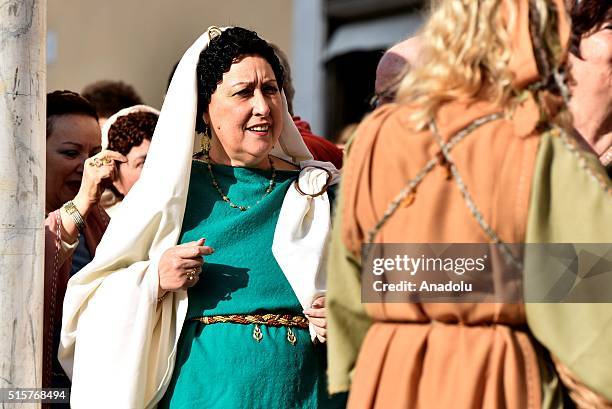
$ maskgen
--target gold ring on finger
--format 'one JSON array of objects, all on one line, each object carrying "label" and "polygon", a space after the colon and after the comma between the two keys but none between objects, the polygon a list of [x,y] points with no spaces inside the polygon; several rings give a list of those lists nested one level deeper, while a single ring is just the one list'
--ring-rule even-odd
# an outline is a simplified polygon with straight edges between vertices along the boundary
[{"label": "gold ring on finger", "polygon": [[94,158],[93,161],[94,166],[97,167],[101,167],[102,165],[102,161],[98,158]]},{"label": "gold ring on finger", "polygon": [[112,163],[112,160],[111,159],[107,157],[102,157],[100,161],[101,161],[102,165],[108,165]]},{"label": "gold ring on finger", "polygon": [[190,269],[186,274],[186,276],[187,280],[192,281],[193,281],[196,275],[196,269]]}]

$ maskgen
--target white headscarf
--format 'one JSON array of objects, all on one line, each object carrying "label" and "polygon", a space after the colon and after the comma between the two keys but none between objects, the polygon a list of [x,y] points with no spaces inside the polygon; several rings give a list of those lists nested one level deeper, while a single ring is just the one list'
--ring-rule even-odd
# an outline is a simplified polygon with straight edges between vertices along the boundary
[{"label": "white headscarf", "polygon": [[[155,108],[145,105],[136,105],[131,107],[125,108],[112,115],[111,117],[107,119],[102,128],[102,150],[105,150],[109,148],[109,133],[111,126],[115,123],[118,118],[137,112],[148,112],[159,116],[160,112]],[[106,189],[102,194],[100,201],[100,203],[104,208],[106,212],[111,218],[114,216],[122,202],[122,196],[117,196],[113,189]]]},{"label": "white headscarf", "polygon": [[[187,291],[174,292],[158,305],[156,301],[158,286],[158,263],[164,251],[177,244],[182,225],[189,183],[192,154],[198,150],[199,141],[194,134],[197,102],[196,67],[200,53],[209,44],[209,33],[204,33],[185,53],[178,65],[165,99],[141,176],[112,219],[92,261],[69,281],[64,303],[59,360],[72,380],[71,403],[74,408],[122,407],[129,408],[154,407],[166,390],[173,370],[177,344],[187,309]],[[329,202],[326,194],[317,197],[303,196],[292,186],[285,197],[275,232],[273,252],[304,309],[324,290],[320,262],[330,225]],[[314,161],[285,108],[284,124],[278,144],[270,153],[299,164],[303,169],[300,175],[300,185],[303,191],[316,193],[326,180],[326,173],[309,165],[329,168],[329,164]],[[337,180],[337,171],[332,167],[333,180]]]},{"label": "white headscarf", "polygon": [[160,115],[160,111],[150,106],[140,104],[142,105],[135,105],[130,107],[124,108],[114,114],[106,120],[102,128],[102,150],[108,149],[109,143],[109,132],[112,125],[121,117],[126,116],[133,113],[143,112],[148,113],[152,113],[158,116]]}]

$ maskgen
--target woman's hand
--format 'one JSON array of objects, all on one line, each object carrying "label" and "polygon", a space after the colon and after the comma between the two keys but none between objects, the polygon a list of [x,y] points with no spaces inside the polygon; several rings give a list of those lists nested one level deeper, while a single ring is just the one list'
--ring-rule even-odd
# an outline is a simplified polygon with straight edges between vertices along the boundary
[{"label": "woman's hand", "polygon": [[[105,182],[111,183],[115,176],[116,170],[115,161],[122,162],[126,162],[127,158],[119,153],[109,150],[105,150],[84,161],[83,168],[83,175],[79,191],[73,200],[75,206],[84,221],[93,207],[99,203],[102,193],[105,188]],[[62,208],[60,214],[62,226],[61,238],[68,243],[74,243],[78,236],[78,229],[71,216]]]},{"label": "woman's hand", "polygon": [[84,219],[90,209],[99,203],[102,194],[107,185],[114,180],[117,169],[114,162],[126,162],[127,158],[120,153],[108,150],[104,150],[88,159],[84,162],[83,169],[83,175],[79,191],[73,201]]},{"label": "woman's hand", "polygon": [[317,339],[322,343],[326,343],[326,317],[325,300],[325,296],[320,296],[314,300],[310,308],[303,311],[310,322],[314,327],[316,334]]},{"label": "woman's hand", "polygon": [[165,251],[161,257],[158,269],[159,281],[158,297],[163,296],[168,291],[182,290],[192,287],[198,282],[203,263],[203,255],[209,255],[213,253],[214,249],[204,245],[205,239],[199,239],[198,241],[190,242],[175,246]]}]

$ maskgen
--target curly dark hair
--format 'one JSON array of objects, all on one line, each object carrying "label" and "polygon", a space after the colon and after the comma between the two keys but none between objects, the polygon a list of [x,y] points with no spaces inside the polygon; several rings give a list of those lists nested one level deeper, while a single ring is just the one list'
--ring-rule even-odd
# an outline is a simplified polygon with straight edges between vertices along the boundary
[{"label": "curly dark hair", "polygon": [[612,3],[608,1],[596,0],[583,0],[579,1],[573,0],[570,13],[572,22],[572,30],[570,44],[570,52],[576,56],[582,58],[580,51],[580,42],[583,36],[590,34],[590,32],[608,21],[612,20]]},{"label": "curly dark hair", "polygon": [[86,86],[82,92],[82,96],[92,103],[100,117],[107,118],[122,109],[136,105],[144,104],[141,97],[137,93],[133,87],[121,81],[101,80]]},{"label": "curly dark hair", "polygon": [[212,40],[207,48],[200,53],[199,60],[196,68],[198,95],[196,126],[196,132],[203,132],[207,129],[202,115],[207,112],[211,97],[222,80],[223,74],[229,71],[232,64],[240,60],[245,55],[258,55],[265,59],[271,66],[280,89],[283,85],[284,75],[283,69],[272,47],[264,40],[259,37],[256,32],[239,27],[233,27],[227,29],[220,35]]},{"label": "curly dark hair", "polygon": [[121,153],[123,155],[127,155],[133,147],[138,146],[142,143],[144,139],[151,140],[158,120],[158,115],[150,112],[134,112],[127,115],[119,117],[110,127],[108,133],[108,149]]},{"label": "curly dark hair", "polygon": [[63,115],[74,114],[89,116],[98,121],[98,116],[95,109],[87,100],[77,93],[69,90],[57,90],[47,94],[46,132],[46,136],[49,137],[52,132],[53,128],[54,117]]}]

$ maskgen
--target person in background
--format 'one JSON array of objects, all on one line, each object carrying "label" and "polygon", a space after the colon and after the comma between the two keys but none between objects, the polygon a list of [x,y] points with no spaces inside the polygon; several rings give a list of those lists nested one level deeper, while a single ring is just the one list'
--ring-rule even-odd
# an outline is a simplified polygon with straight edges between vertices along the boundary
[{"label": "person in background", "polygon": [[598,156],[603,165],[607,167],[609,174],[612,170],[612,2],[597,0],[573,0],[570,12],[572,20],[572,31],[569,60],[574,83],[571,88],[571,95],[570,107],[574,120],[574,127]]},{"label": "person in background", "polygon": [[293,108],[293,99],[295,95],[295,90],[292,81],[290,64],[286,55],[278,46],[271,44],[283,68],[285,77],[283,88],[287,101],[288,110],[298,130],[303,138],[305,143],[315,160],[331,162],[339,170],[342,166],[342,150],[326,139],[313,133],[308,122],[295,115]]},{"label": "person in background", "polygon": [[373,108],[383,104],[388,103],[394,100],[400,81],[407,72],[418,65],[418,55],[420,51],[422,40],[420,36],[414,36],[394,45],[385,52],[381,58],[376,69],[375,88],[375,96],[372,102]]},{"label": "person in background", "polygon": [[67,387],[71,384],[56,360],[61,324],[62,303],[68,279],[90,261],[110,219],[98,205],[101,193],[105,184],[110,183],[115,175],[114,161],[123,162],[127,159],[122,155],[112,151],[101,152],[101,136],[96,111],[90,103],[78,94],[70,91],[55,91],[47,95],[46,160],[46,192],[45,205],[46,209],[45,232],[45,275],[43,365],[43,387]]},{"label": "person in background", "polygon": [[[421,40],[420,36],[414,36],[394,45],[385,52],[378,63],[376,71],[374,95],[370,102],[371,107],[374,109],[384,104],[392,102],[395,97],[397,89],[402,78],[410,69],[416,67],[418,63],[418,55],[420,51],[421,44]],[[358,123],[353,123],[345,126],[332,140],[334,144],[343,150],[348,144],[349,146],[357,128]]]},{"label": "person in background", "polygon": [[81,95],[93,105],[98,115],[99,119],[100,127],[102,127],[107,119],[112,115],[124,108],[143,104],[143,100],[132,86],[122,81],[104,80],[100,80],[86,86],[82,91]]},{"label": "person in background", "polygon": [[145,105],[139,105],[122,109],[107,120],[102,129],[102,148],[118,152],[125,156],[127,161],[119,164],[113,183],[103,194],[102,203],[107,213],[112,217],[118,206],[131,189],[134,184],[139,178],[144,165],[160,111]]}]

